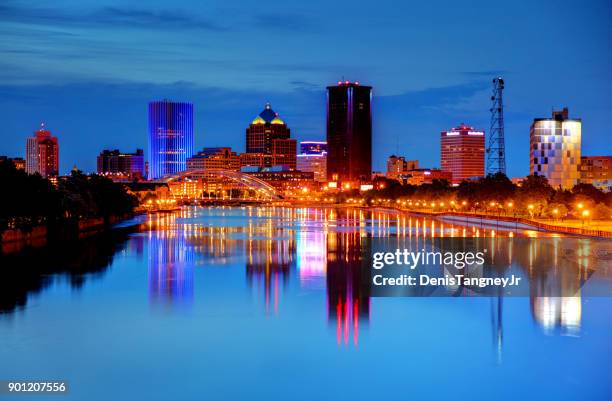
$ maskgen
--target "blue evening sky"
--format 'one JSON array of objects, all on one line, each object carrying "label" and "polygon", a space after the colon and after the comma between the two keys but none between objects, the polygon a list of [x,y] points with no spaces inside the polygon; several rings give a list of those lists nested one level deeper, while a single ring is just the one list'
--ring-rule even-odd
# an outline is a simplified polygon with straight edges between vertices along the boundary
[{"label": "blue evening sky", "polygon": [[608,120],[612,106],[612,55],[612,3],[608,1],[376,1],[195,1],[58,0],[52,1],[3,0],[0,4],[0,154],[24,157],[25,141],[42,120],[60,139],[61,173],[75,166],[93,172],[97,153],[106,147],[132,151],[138,146],[146,149],[147,101],[164,98],[195,102],[196,147],[229,145],[243,152],[245,128],[268,100],[287,123],[298,140],[325,138],[325,87],[343,77],[374,86],[374,168],[382,171],[388,154],[395,153],[418,159],[423,167],[439,166],[439,132],[463,122],[488,131],[491,79],[500,73],[505,78],[506,130],[508,174],[512,176],[528,174],[529,125],[534,117],[549,116],[552,108],[569,107],[571,116],[583,118],[583,155],[612,154]]}]

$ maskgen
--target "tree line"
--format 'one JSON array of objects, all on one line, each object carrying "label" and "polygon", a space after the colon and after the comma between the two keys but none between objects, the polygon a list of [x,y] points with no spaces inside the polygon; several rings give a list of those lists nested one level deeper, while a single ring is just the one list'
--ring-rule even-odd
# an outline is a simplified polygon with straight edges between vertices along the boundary
[{"label": "tree line", "polygon": [[43,224],[49,225],[89,218],[108,218],[112,216],[120,216],[132,213],[137,204],[136,198],[132,195],[121,185],[105,177],[94,174],[86,175],[76,169],[67,177],[59,177],[56,186],[49,180],[37,173],[28,175],[24,170],[18,170],[10,161],[0,161],[0,184],[3,188],[3,196],[0,196],[0,230],[8,228],[25,228]]},{"label": "tree line", "polygon": [[[478,180],[464,181],[454,188],[447,180],[435,180],[430,184],[416,185],[403,185],[398,181],[380,177],[374,180],[374,190],[368,191],[365,196],[367,202],[374,205],[379,198],[412,202],[412,207],[417,208],[417,201],[422,208],[429,207],[431,201],[437,209],[511,214],[529,216],[540,218],[575,218],[612,219],[612,193],[606,193],[589,184],[577,184],[570,190],[552,187],[544,176],[528,176],[519,184],[515,184],[502,173],[497,173]],[[343,197],[355,196],[359,194],[347,194]]]}]

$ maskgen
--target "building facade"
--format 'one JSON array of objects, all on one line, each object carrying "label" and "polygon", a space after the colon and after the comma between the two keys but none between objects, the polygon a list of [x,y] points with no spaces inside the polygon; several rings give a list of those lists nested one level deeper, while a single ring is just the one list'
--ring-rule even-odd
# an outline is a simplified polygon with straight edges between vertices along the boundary
[{"label": "building facade", "polygon": [[0,162],[8,162],[12,164],[17,170],[25,170],[26,166],[26,160],[20,157],[12,158],[5,156],[0,156]]},{"label": "building facade", "polygon": [[58,138],[53,136],[50,131],[46,130],[43,122],[39,130],[36,131],[32,137],[27,138],[26,145],[26,172],[30,174],[38,173],[45,178],[57,176],[59,172],[59,147]]},{"label": "building facade", "polygon": [[300,143],[300,153],[297,157],[297,170],[305,172],[312,172],[314,175],[314,180],[318,182],[325,182],[327,179],[327,142],[304,141]]},{"label": "building facade", "polygon": [[319,154],[328,152],[327,142],[323,141],[301,141],[300,144],[300,154]]},{"label": "building facade", "polygon": [[144,157],[144,153],[142,149],[138,149],[133,153],[124,153],[117,150],[103,150],[97,157],[97,173],[119,179],[141,179],[145,177]]},{"label": "building facade", "polygon": [[334,86],[327,86],[327,143],[328,147],[327,176],[328,180],[334,182],[370,182],[372,171],[372,124],[371,103],[372,87],[361,85],[357,82],[343,81]]},{"label": "building facade", "polygon": [[579,172],[579,167],[581,159],[581,119],[570,119],[568,108],[559,111],[553,111],[551,118],[542,118],[534,119],[530,131],[530,174],[543,176],[547,178],[550,185],[556,188],[570,189],[578,183],[580,177]]},{"label": "building facade", "polygon": [[194,150],[193,111],[193,103],[164,100],[150,102],[148,107],[149,151],[149,178],[154,179],[187,170],[186,160],[193,155]]},{"label": "building facade", "polygon": [[212,170],[225,170],[240,171],[240,159],[237,153],[233,151],[230,147],[215,147],[213,148],[205,148],[201,151],[198,152],[193,156],[187,159],[187,171]]},{"label": "building facade", "polygon": [[453,177],[452,173],[438,169],[417,169],[406,172],[402,177],[407,177],[401,180],[406,184],[413,185],[431,184],[435,180],[445,180],[451,182]]},{"label": "building facade", "polygon": [[399,179],[409,171],[418,169],[418,160],[406,160],[405,157],[392,155],[387,159],[387,168],[386,177],[392,179]]},{"label": "building facade", "polygon": [[485,176],[485,138],[484,131],[475,129],[462,123],[461,125],[450,130],[441,132],[440,148],[441,150],[441,170],[452,174],[452,184],[458,184],[464,180]]},{"label": "building facade", "polygon": [[283,166],[289,169],[296,169],[296,140],[290,138],[290,130],[287,125],[271,107],[271,103],[266,103],[263,111],[254,119],[246,130],[246,155],[240,159],[245,163],[243,166],[254,166],[262,168],[274,166]]},{"label": "building facade", "polygon": [[582,156],[579,168],[579,175],[580,173],[579,183],[590,184],[603,191],[608,192],[612,191],[612,156]]}]

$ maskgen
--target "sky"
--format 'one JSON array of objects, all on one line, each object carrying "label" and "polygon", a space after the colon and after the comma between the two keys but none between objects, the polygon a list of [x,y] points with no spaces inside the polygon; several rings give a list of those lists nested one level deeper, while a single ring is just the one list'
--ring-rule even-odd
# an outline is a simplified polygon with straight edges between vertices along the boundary
[{"label": "sky", "polygon": [[489,131],[492,78],[502,75],[507,85],[504,93],[508,176],[525,176],[529,169],[529,127],[533,118],[550,116],[552,109],[569,108],[571,117],[582,118],[582,155],[612,155],[608,118],[612,109],[612,4],[609,0],[569,1],[458,1],[454,0],[357,2],[340,0],[279,1],[153,0],[144,1],[108,0],[65,0],[45,1],[1,0],[0,15],[0,155],[25,157],[25,141],[42,122],[60,139],[60,173],[66,173],[75,165],[86,172],[95,171],[97,154],[106,147],[129,152],[141,147],[147,151],[147,103],[158,98],[194,102],[196,148],[222,145],[245,151],[245,129],[268,100],[289,126],[297,141],[325,139],[325,87],[344,78],[373,86],[373,168],[384,171],[387,157],[393,153],[418,160],[423,167],[439,167],[439,132],[464,123]]}]

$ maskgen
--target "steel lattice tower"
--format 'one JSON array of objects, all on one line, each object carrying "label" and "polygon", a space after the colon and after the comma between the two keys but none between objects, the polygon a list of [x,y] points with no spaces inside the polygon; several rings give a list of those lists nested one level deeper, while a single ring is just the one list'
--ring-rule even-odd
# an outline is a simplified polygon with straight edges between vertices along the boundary
[{"label": "steel lattice tower", "polygon": [[491,113],[491,121],[488,139],[488,145],[486,150],[487,156],[486,174],[494,174],[500,172],[506,174],[505,155],[504,128],[503,105],[503,99],[502,95],[504,87],[504,81],[500,76],[493,80],[493,90],[491,98],[492,102]]}]

